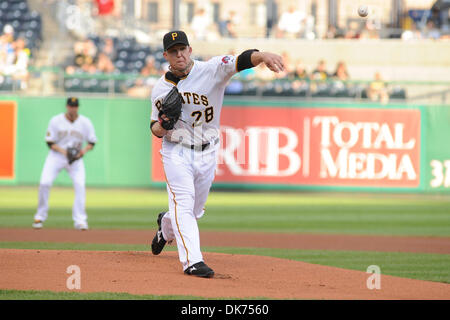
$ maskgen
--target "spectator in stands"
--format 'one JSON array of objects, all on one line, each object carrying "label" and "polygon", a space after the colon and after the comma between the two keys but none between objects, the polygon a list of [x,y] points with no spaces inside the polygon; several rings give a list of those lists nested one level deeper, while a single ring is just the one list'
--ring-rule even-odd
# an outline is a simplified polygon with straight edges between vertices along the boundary
[{"label": "spectator in stands", "polygon": [[287,11],[282,14],[279,21],[278,26],[278,37],[282,37],[291,39],[300,37],[300,35],[304,28],[304,24],[306,16],[305,13],[298,10],[292,5],[290,5]]},{"label": "spectator in stands", "polygon": [[230,12],[229,10],[227,17],[223,20],[219,22],[219,32],[221,36],[226,37],[233,38],[237,38],[236,26],[239,24],[239,19],[236,13],[236,11],[232,10]]},{"label": "spectator in stands", "polygon": [[335,39],[337,36],[337,30],[335,26],[333,25],[329,25],[327,31],[324,36],[324,39]]},{"label": "spectator in stands", "polygon": [[104,52],[100,52],[97,57],[96,62],[96,72],[105,73],[111,73],[115,71],[115,68],[113,63],[109,57]]},{"label": "spectator in stands", "polygon": [[209,28],[211,23],[210,20],[206,14],[206,12],[204,8],[200,8],[193,17],[191,24],[191,27],[194,33],[194,37],[199,40],[206,40],[208,31]]},{"label": "spectator in stands", "polygon": [[116,56],[116,51],[114,46],[114,42],[112,38],[106,37],[108,38],[105,38],[99,49],[99,51],[100,51],[107,55],[111,61],[115,61],[114,60]]},{"label": "spectator in stands", "polygon": [[370,100],[376,102],[374,101],[379,101],[382,103],[387,103],[389,99],[388,90],[387,91],[387,86],[380,73],[381,72],[376,72],[374,77],[374,81],[371,82],[367,90],[367,95]]},{"label": "spectator in stands", "polygon": [[11,43],[13,42],[15,38],[14,37],[14,29],[11,24],[6,24],[3,29],[3,32],[6,38],[7,42]]},{"label": "spectator in stands", "polygon": [[308,84],[309,76],[306,70],[306,68],[302,60],[301,59],[297,60],[297,61],[295,65],[295,70],[289,73],[288,78],[291,82],[292,80],[292,85],[291,85],[294,90],[303,87],[307,88]]},{"label": "spectator in stands", "polygon": [[15,58],[15,54],[14,49],[12,43],[9,42],[9,38],[7,34],[3,34],[1,35],[0,36],[0,74],[4,74],[7,69],[14,63]]},{"label": "spectator in stands", "polygon": [[296,62],[295,66],[295,70],[289,73],[288,78],[290,80],[300,80],[305,81],[309,79],[309,76],[306,70],[306,68],[302,60],[300,59]]},{"label": "spectator in stands", "polygon": [[360,34],[360,39],[379,39],[380,37],[378,28],[376,22],[371,20],[367,20],[363,29]]},{"label": "spectator in stands", "polygon": [[97,26],[97,34],[101,35],[105,35],[108,28],[114,25],[118,21],[114,18],[118,17],[118,13],[115,7],[115,0],[95,0],[95,5],[96,3],[95,10],[93,14],[96,18]]},{"label": "spectator in stands", "polygon": [[411,29],[405,30],[402,32],[401,39],[405,41],[422,39],[422,35],[420,31],[420,30],[417,29],[417,25],[414,21],[411,25]]},{"label": "spectator in stands", "polygon": [[423,37],[426,39],[439,39],[440,37],[440,31],[436,26],[434,21],[432,20],[428,20],[426,24],[426,26],[423,33]]},{"label": "spectator in stands", "polygon": [[134,97],[139,97],[144,98],[149,96],[153,87],[157,80],[158,79],[152,78],[137,78],[133,86],[127,89],[127,95]]},{"label": "spectator in stands", "polygon": [[314,80],[319,80],[324,81],[328,79],[329,75],[327,71],[326,70],[326,64],[325,60],[320,60],[318,63],[317,67],[314,69],[311,75],[311,79]]},{"label": "spectator in stands", "polygon": [[28,81],[29,75],[28,68],[30,51],[26,47],[26,43],[23,38],[19,38],[15,41],[14,41],[12,46],[14,51],[14,59],[12,63],[8,63],[5,67],[3,71],[4,75],[12,76],[13,79],[17,81],[21,89],[26,89]]},{"label": "spectator in stands", "polygon": [[349,25],[347,30],[344,36],[345,39],[358,39],[360,36],[360,27],[358,22],[356,21],[351,21]]},{"label": "spectator in stands", "polygon": [[150,94],[153,87],[158,80],[160,76],[166,73],[161,69],[156,68],[155,62],[155,58],[152,56],[148,56],[146,59],[146,65],[142,68],[140,72],[140,76],[135,82],[133,86],[127,90],[127,95],[135,97],[148,97]]},{"label": "spectator in stands", "polygon": [[336,69],[332,76],[333,78],[334,79],[342,81],[346,81],[349,80],[349,75],[346,64],[344,61],[339,61],[337,64]]},{"label": "spectator in stands", "polygon": [[140,75],[143,76],[155,76],[162,75],[163,73],[163,71],[158,69],[155,64],[155,59],[153,56],[149,55],[146,59],[146,63],[142,69],[141,68]]},{"label": "spectator in stands", "polygon": [[16,57],[14,65],[15,69],[13,75],[13,79],[18,80],[20,84],[20,89],[25,89],[28,87],[29,73],[28,69],[30,56],[30,50],[26,46],[26,42],[24,38],[18,38],[15,42],[14,51],[15,49],[15,57]]},{"label": "spectator in stands", "polygon": [[74,51],[75,55],[73,65],[76,68],[82,68],[80,69],[86,68],[87,65],[90,65],[94,63],[94,60],[97,53],[97,49],[93,41],[89,40],[84,40],[86,41],[76,42],[74,45]]}]

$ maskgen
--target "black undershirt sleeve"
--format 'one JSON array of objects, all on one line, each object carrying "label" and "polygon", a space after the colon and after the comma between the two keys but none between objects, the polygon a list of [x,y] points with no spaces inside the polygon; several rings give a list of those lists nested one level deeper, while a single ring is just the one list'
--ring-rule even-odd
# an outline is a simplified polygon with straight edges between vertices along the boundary
[{"label": "black undershirt sleeve", "polygon": [[253,68],[254,66],[251,61],[251,57],[252,53],[256,51],[258,52],[260,50],[254,49],[250,49],[243,52],[238,56],[237,61],[237,71],[239,72],[246,69]]},{"label": "black undershirt sleeve", "polygon": [[48,147],[51,148],[54,143],[55,142],[47,142]]}]

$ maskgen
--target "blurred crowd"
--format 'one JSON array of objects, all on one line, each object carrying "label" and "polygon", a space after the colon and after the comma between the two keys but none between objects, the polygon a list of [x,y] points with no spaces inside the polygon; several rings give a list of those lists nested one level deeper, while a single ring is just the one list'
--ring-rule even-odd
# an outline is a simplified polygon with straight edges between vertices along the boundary
[{"label": "blurred crowd", "polygon": [[25,38],[20,37],[16,38],[14,32],[12,25],[6,24],[4,27],[0,36],[0,82],[4,81],[5,77],[11,77],[16,83],[18,88],[22,89],[26,89],[28,85],[29,73],[28,69],[30,57],[30,51],[27,47]]},{"label": "blurred crowd", "polygon": [[[393,37],[407,39],[414,38],[429,39],[427,38],[438,39],[449,37],[441,30],[442,21],[436,18],[438,14],[430,9],[430,16],[425,20],[419,20],[411,18],[409,10],[401,19],[401,23],[405,36],[401,35],[395,28],[383,24],[377,15],[363,19],[359,17],[348,18],[345,26],[330,25],[326,33],[319,35],[316,28],[317,21],[315,16],[301,9],[292,3],[285,11],[281,11],[274,18],[267,15],[265,23],[260,21],[259,26],[265,25],[265,37],[270,38],[301,39],[370,39],[389,38]],[[188,24],[183,26],[189,34],[192,34],[193,38],[200,40],[216,40],[222,38],[238,38],[248,36],[239,33],[242,29],[242,23],[246,16],[237,9],[226,11],[215,17],[201,5],[193,7],[192,16],[188,17]],[[104,35],[107,29],[116,27],[122,18],[120,2],[112,0],[92,0],[92,17],[95,21],[97,34]]]},{"label": "blurred crowd", "polygon": [[99,46],[96,45],[93,40],[87,39],[76,41],[73,48],[73,55],[69,57],[69,61],[67,61],[65,70],[67,74],[83,73],[96,74],[111,73],[115,71],[115,67],[113,63],[113,60],[116,54],[113,41],[111,38],[105,38]]},{"label": "blurred crowd", "polygon": [[[449,33],[442,30],[442,24],[440,19],[436,18],[436,14],[432,12],[427,19],[419,21],[413,19],[406,13],[402,20],[402,33],[398,35],[398,31],[392,30],[393,34],[388,31],[386,26],[383,26],[379,18],[355,19],[349,19],[345,27],[337,27],[333,25],[329,26],[327,31],[322,37],[322,39],[374,39],[400,37],[405,40],[416,39],[449,39]],[[276,23],[267,22],[267,26],[266,37],[282,38],[289,39],[318,39],[315,24],[315,17],[300,10],[291,4],[286,11],[281,13],[277,18]],[[234,10],[227,12],[225,17],[214,23],[207,15],[206,10],[200,7],[195,13],[189,26],[195,38],[201,40],[213,40],[220,37],[231,38],[240,38],[238,28],[241,18],[238,12]]]},{"label": "blurred crowd", "polygon": [[[245,70],[237,74],[232,78],[231,85],[227,89],[231,94],[233,90],[240,90],[239,86],[236,81],[233,85],[233,80],[242,81],[254,80],[258,83],[264,83],[282,80],[288,81],[291,89],[298,92],[299,90],[303,89],[313,95],[318,92],[327,90],[331,88],[340,91],[347,89],[353,85],[349,81],[351,78],[345,61],[338,61],[335,67],[330,70],[327,65],[327,61],[320,59],[315,66],[308,68],[300,58],[294,62],[286,51],[282,55],[286,67],[284,72],[276,73],[272,72],[262,64],[252,69]],[[368,83],[364,90],[364,97],[376,102],[387,103],[389,99],[388,85],[379,71],[374,74],[373,80]]]},{"label": "blurred crowd", "polygon": [[[320,59],[315,66],[308,66],[300,59],[294,61],[287,52],[282,53],[286,68],[284,72],[276,73],[272,72],[262,64],[257,67],[242,71],[233,77],[227,89],[226,94],[232,94],[240,91],[245,82],[253,81],[259,85],[275,81],[288,81],[292,89],[297,90],[306,89],[313,93],[331,87],[340,89],[349,87],[350,75],[345,61],[339,61],[334,68],[328,68],[327,61]],[[88,74],[118,74],[131,72],[123,72],[116,66],[122,49],[118,50],[116,42],[120,44],[120,40],[106,37],[96,41],[88,39],[75,42],[72,58],[66,63],[65,70],[67,75]],[[168,66],[160,56],[162,51],[153,50],[151,54],[145,55],[145,63],[133,71],[135,80],[126,87],[126,93],[131,96],[140,97],[148,97],[154,84],[161,75],[168,71]],[[369,100],[385,103],[389,100],[388,88],[380,73],[376,73],[365,91]],[[210,56],[196,56],[192,58],[207,61]],[[228,54],[238,55],[232,51]]]}]

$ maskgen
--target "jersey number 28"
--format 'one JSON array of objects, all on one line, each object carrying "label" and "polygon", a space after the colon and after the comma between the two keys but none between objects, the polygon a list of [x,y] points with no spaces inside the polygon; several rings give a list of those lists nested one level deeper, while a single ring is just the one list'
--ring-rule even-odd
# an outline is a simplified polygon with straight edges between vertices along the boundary
[{"label": "jersey number 28", "polygon": [[[214,110],[212,106],[207,108],[204,111],[204,116],[205,120],[207,123],[213,120],[214,114]],[[193,125],[194,127],[195,125],[195,124],[199,123],[203,113],[202,111],[195,111],[193,112],[192,112],[191,116],[196,118],[195,119]]]}]

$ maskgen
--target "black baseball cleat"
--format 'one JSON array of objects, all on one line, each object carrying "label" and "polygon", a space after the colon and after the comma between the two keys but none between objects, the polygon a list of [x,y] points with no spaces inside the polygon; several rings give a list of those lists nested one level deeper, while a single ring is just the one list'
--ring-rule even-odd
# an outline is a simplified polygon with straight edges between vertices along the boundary
[{"label": "black baseball cleat", "polygon": [[199,262],[187,268],[184,272],[188,275],[192,275],[200,277],[208,278],[212,278],[214,275],[214,271],[210,268],[203,262]]},{"label": "black baseball cleat", "polygon": [[151,247],[152,251],[153,254],[156,255],[160,254],[164,247],[166,243],[166,241],[163,236],[161,228],[162,217],[168,212],[160,212],[158,216],[157,222],[158,226],[158,229],[155,236],[152,241]]}]

